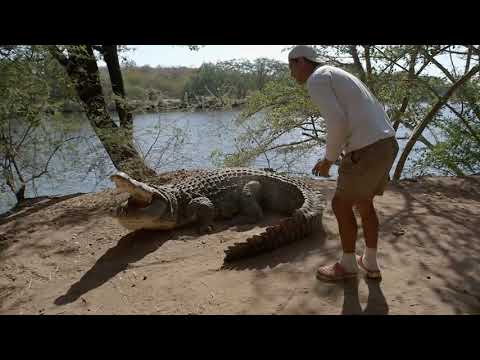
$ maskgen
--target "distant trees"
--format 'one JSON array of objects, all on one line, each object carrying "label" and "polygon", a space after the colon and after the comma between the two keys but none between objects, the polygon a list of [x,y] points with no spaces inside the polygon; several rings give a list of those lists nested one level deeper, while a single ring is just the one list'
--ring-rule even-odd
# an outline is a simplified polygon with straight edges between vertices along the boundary
[{"label": "distant trees", "polygon": [[[177,68],[143,66],[139,67],[131,64],[122,68],[124,87],[128,101],[143,102],[151,104],[159,104],[164,99],[178,99],[182,100],[189,99],[194,102],[203,97],[215,97],[221,105],[227,106],[230,99],[244,99],[250,94],[263,88],[267,82],[277,78],[280,73],[287,71],[287,64],[274,60],[262,58],[253,61],[243,60],[234,60],[216,63],[205,63],[199,68],[175,67]],[[106,100],[109,104],[113,102],[115,97],[109,85],[110,79],[107,68],[99,68],[100,76]]]},{"label": "distant trees", "polygon": [[198,96],[213,96],[219,99],[224,104],[226,98],[233,98],[242,99],[255,91],[262,90],[267,82],[275,79],[287,70],[286,64],[275,60],[261,58],[254,61],[242,60],[234,60],[216,63],[216,64],[209,63],[203,64],[185,86],[185,90],[189,95]]},{"label": "distant trees", "polygon": [[[134,66],[122,67],[123,78],[128,99],[135,100],[159,100],[163,98],[171,98],[182,99],[184,95],[185,87],[187,83],[198,70],[196,69],[182,67],[176,68],[168,68],[144,66],[140,67]],[[108,75],[106,69],[100,69],[102,77],[107,85],[108,83]],[[105,92],[107,98],[111,97],[112,92],[106,87]]]}]

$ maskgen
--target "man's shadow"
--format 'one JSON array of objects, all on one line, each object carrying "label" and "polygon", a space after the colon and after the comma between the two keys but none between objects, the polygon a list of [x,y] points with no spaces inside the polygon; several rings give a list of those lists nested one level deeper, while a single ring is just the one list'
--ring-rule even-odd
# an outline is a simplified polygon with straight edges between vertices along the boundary
[{"label": "man's shadow", "polygon": [[381,282],[378,280],[365,278],[364,279],[368,287],[368,298],[366,307],[362,310],[359,299],[358,290],[360,280],[356,278],[346,280],[343,284],[344,290],[344,300],[342,310],[342,315],[387,315],[389,312],[389,308],[384,295],[381,289]]}]

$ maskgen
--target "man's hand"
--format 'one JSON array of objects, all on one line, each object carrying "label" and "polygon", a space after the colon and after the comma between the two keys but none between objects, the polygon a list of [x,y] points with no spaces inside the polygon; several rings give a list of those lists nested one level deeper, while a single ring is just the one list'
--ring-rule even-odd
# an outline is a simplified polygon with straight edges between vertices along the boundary
[{"label": "man's hand", "polygon": [[326,159],[324,159],[317,162],[317,163],[312,170],[312,174],[318,176],[325,177],[329,177],[329,171],[331,166],[334,163]]}]

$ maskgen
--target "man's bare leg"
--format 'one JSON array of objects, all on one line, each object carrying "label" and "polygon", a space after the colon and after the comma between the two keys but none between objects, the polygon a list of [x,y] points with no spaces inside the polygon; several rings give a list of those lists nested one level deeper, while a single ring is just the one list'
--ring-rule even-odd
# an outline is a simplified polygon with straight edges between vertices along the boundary
[{"label": "man's bare leg", "polygon": [[367,248],[377,248],[378,240],[379,223],[375,208],[374,209],[373,199],[372,199],[356,203],[356,206],[359,211],[362,222],[366,244]]},{"label": "man's bare leg", "polygon": [[358,228],[355,216],[353,210],[354,202],[342,199],[335,195],[332,202],[332,207],[338,224],[343,253],[340,263],[347,272],[355,272],[358,270],[355,256],[355,248]]},{"label": "man's bare leg", "polygon": [[378,241],[379,223],[378,217],[373,203],[373,199],[364,201],[358,202],[357,201],[356,206],[359,211],[362,221],[362,226],[364,231],[364,235],[366,244],[366,248],[362,258],[362,261],[366,268],[373,271],[379,270],[376,256],[377,254]]},{"label": "man's bare leg", "polygon": [[334,281],[357,276],[358,268],[355,253],[355,245],[357,237],[357,224],[353,210],[354,203],[340,198],[338,196],[334,196],[332,203],[333,211],[337,220],[343,252],[342,259],[334,264],[332,264],[321,266],[317,271],[317,278],[321,280]]},{"label": "man's bare leg", "polygon": [[354,203],[347,200],[343,200],[339,197],[335,196],[332,201],[332,208],[338,223],[339,230],[343,251],[345,253],[354,253],[357,236],[358,227],[353,210]]}]

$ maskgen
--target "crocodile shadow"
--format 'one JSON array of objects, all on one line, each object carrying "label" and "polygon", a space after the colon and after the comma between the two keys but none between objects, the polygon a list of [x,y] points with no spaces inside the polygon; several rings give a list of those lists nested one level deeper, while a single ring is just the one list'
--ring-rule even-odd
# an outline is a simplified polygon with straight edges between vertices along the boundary
[{"label": "crocodile shadow", "polygon": [[[67,293],[57,298],[53,303],[57,305],[64,305],[78,300],[81,296],[94,289],[99,287],[114,277],[119,273],[129,268],[130,264],[136,263],[141,260],[149,254],[154,252],[162,246],[167,240],[183,240],[187,239],[193,241],[199,237],[200,235],[196,229],[191,227],[186,227],[170,231],[139,230],[128,234],[121,238],[116,245],[105,252],[96,262],[91,269],[86,272],[81,278],[68,289]],[[228,224],[219,222],[214,228],[210,235],[223,231],[228,228]]]}]

